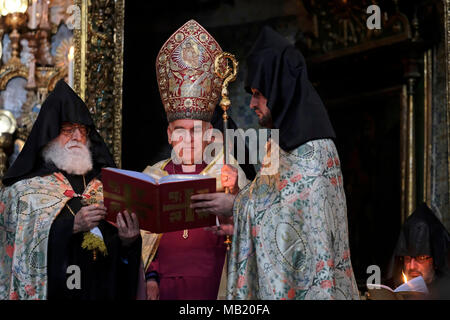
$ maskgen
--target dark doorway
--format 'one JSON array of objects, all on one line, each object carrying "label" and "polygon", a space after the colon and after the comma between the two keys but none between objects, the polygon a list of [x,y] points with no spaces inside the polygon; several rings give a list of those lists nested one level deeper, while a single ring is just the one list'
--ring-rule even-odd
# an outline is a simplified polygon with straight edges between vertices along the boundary
[{"label": "dark doorway", "polygon": [[338,139],[336,143],[340,156],[347,202],[352,263],[358,283],[364,287],[367,277],[366,268],[371,265],[379,265],[384,276],[387,272],[389,261],[395,245],[400,224],[400,113],[401,109],[400,104],[401,90],[394,88],[386,91],[372,93],[361,97],[357,97],[334,104],[329,102],[330,114]]},{"label": "dark doorway", "polygon": [[347,202],[347,208],[352,265],[360,290],[364,292],[367,278],[367,267],[371,265],[380,266],[382,281],[386,280],[390,261],[397,239],[401,224],[401,153],[401,121],[403,86],[403,73],[401,61],[401,51],[390,48],[373,51],[311,65],[310,76],[325,103],[337,136],[336,145],[340,156]]}]

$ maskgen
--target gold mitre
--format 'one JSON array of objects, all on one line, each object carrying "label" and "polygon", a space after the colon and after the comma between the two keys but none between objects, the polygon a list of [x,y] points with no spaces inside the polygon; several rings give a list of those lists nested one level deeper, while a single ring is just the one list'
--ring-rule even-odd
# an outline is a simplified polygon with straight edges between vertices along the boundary
[{"label": "gold mitre", "polygon": [[214,73],[214,63],[216,56],[222,53],[222,49],[213,37],[199,24],[195,20],[190,20],[174,33],[161,48],[156,59],[156,74],[161,98],[169,122],[180,119],[190,119],[201,120],[210,122],[221,91],[222,80]]}]

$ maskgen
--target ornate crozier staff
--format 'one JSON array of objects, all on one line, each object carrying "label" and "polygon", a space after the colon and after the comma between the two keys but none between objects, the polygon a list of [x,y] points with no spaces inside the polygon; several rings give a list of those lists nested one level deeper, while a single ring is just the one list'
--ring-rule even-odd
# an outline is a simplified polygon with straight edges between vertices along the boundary
[{"label": "ornate crozier staff", "polygon": [[[227,162],[228,156],[228,143],[227,138],[228,120],[228,116],[227,111],[231,106],[231,102],[228,96],[228,87],[229,83],[235,80],[238,72],[238,63],[234,55],[227,52],[223,52],[219,55],[215,57],[215,72],[217,76],[223,80],[221,95],[222,97],[220,102],[220,106],[224,112],[223,115],[223,123],[224,135],[223,139],[224,147],[224,164],[228,163]],[[229,235],[227,235],[225,243],[227,246],[227,250],[229,250],[231,245],[231,240]],[[225,193],[229,193],[229,188],[225,186]],[[233,62],[232,63],[232,67],[229,66],[229,61]]]}]

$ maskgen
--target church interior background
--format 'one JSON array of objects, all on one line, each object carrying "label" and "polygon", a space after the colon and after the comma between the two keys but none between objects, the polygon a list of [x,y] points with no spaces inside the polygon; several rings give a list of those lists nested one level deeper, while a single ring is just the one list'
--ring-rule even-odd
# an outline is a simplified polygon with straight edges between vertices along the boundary
[{"label": "church interior background", "polygon": [[[360,290],[364,288],[368,265],[379,265],[385,275],[401,224],[420,202],[426,201],[446,226],[450,230],[449,168],[450,12],[450,0],[198,0],[184,1],[66,0],[0,0],[0,34],[1,42],[0,77],[0,175],[4,173],[20,151],[44,100],[59,79],[65,79],[86,102],[118,165],[126,169],[142,171],[146,166],[167,157],[166,120],[156,84],[155,57],[166,39],[188,19],[195,19],[207,29],[224,50],[235,55],[240,64],[238,79],[230,85],[231,117],[242,129],[258,128],[257,118],[249,108],[250,95],[244,91],[245,58],[263,25],[269,25],[289,39],[305,55],[310,79],[324,101],[337,134],[336,144],[341,159],[347,202],[352,263]],[[369,30],[365,24],[369,16],[365,9],[374,3],[381,8],[381,30]]]}]

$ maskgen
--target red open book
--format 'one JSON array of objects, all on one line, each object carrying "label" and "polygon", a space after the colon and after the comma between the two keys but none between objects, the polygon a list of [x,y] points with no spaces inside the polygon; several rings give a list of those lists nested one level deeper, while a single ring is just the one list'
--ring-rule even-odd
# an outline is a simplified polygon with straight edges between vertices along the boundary
[{"label": "red open book", "polygon": [[161,177],[150,176],[140,172],[111,168],[102,168],[102,180],[104,192],[104,204],[108,210],[107,220],[115,222],[117,214],[125,210],[136,213],[139,219],[140,228],[155,233],[161,233],[215,225],[217,219],[214,215],[198,213],[190,207],[191,202],[190,198],[193,194],[206,193],[212,193],[216,191],[216,178],[200,175],[168,175]]}]

